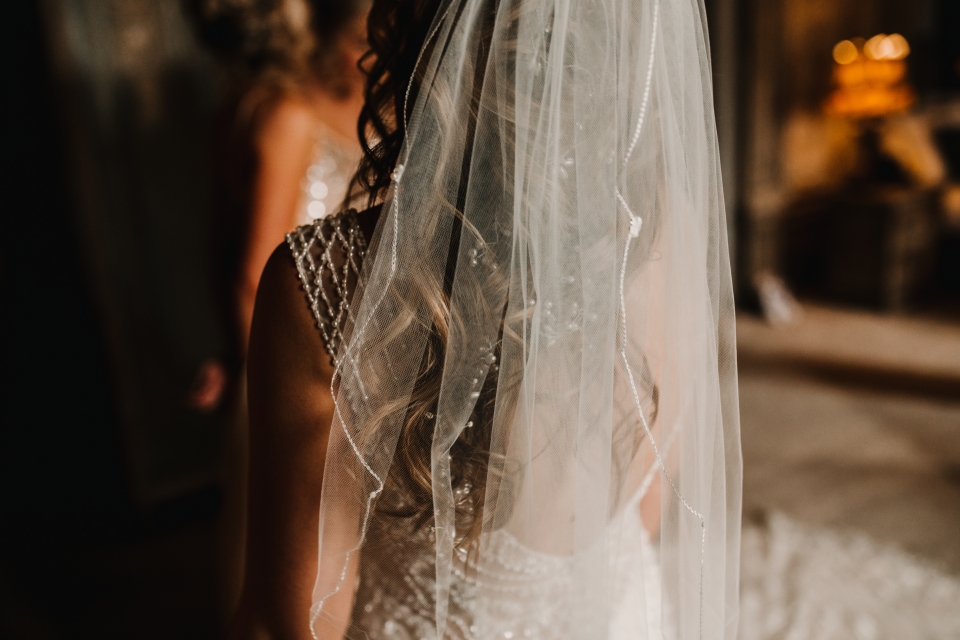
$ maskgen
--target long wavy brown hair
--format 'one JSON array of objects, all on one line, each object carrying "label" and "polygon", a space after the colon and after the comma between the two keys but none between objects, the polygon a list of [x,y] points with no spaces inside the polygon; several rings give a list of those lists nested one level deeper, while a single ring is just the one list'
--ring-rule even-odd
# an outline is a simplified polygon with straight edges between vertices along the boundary
[{"label": "long wavy brown hair", "polygon": [[410,89],[409,104],[415,103],[425,65],[424,59],[419,69],[415,69],[434,17],[443,0],[374,0],[368,19],[368,39],[370,50],[361,63],[366,72],[365,102],[358,123],[358,134],[364,154],[351,186],[351,197],[366,195],[370,206],[381,200],[390,184],[390,176],[398,160],[405,134],[405,125],[402,116],[408,85]]},{"label": "long wavy brown hair", "polygon": [[[370,207],[383,200],[391,183],[391,174],[398,161],[405,135],[404,102],[414,105],[433,42],[420,55],[442,0],[374,0],[368,19],[369,52],[361,63],[367,75],[365,98],[357,129],[364,155],[352,182],[347,201],[367,200]],[[403,413],[403,423],[386,486],[387,498],[379,500],[376,511],[385,517],[409,519],[417,529],[429,523],[433,515],[433,495],[431,461],[434,422],[441,385],[443,366],[448,353],[459,355],[458,345],[465,340],[456,312],[451,309],[449,288],[457,264],[453,249],[442,282],[421,282],[419,295],[432,311],[432,321],[413,392],[405,405],[386,408],[379,419],[395,412]],[[504,385],[518,386],[499,379],[498,366],[491,366],[468,424],[473,426],[464,430],[451,449],[451,483],[459,498],[456,506],[457,543],[464,548],[478,538],[484,524],[481,517],[487,485],[491,478],[501,479],[499,457],[490,451],[494,407],[500,387],[500,402],[505,401]],[[498,360],[504,336],[502,323],[500,337],[492,352]],[[364,427],[370,435],[377,431],[377,423]],[[490,0],[490,16],[495,15],[496,1]],[[452,211],[459,224],[463,217],[459,211]],[[399,317],[394,321],[400,325],[407,320]],[[507,282],[500,284],[506,292]]]},{"label": "long wavy brown hair", "polygon": [[[375,0],[368,21],[370,51],[363,63],[367,73],[366,99],[357,128],[364,156],[350,188],[350,199],[365,197],[371,206],[383,201],[392,182],[391,175],[399,159],[405,135],[404,108],[415,103],[431,48],[443,44],[426,42],[436,14],[443,4],[442,0]],[[374,439],[379,422],[402,414],[402,425],[385,491],[392,499],[378,501],[377,510],[380,515],[410,519],[418,529],[430,522],[433,515],[432,439],[445,359],[466,357],[466,326],[450,303],[450,288],[457,266],[457,246],[451,246],[446,272],[436,281],[426,278],[417,279],[415,295],[431,310],[430,329],[411,396],[384,410],[363,429]],[[473,427],[463,430],[451,449],[451,483],[456,495],[456,543],[462,548],[469,548],[484,528],[499,525],[483,518],[485,496],[497,496],[497,511],[509,513],[516,488],[509,483],[520,475],[505,467],[504,455],[491,449],[495,404],[499,404],[498,415],[508,422],[523,378],[519,369],[500,371],[495,363],[489,369],[468,423]],[[510,269],[495,269],[485,272],[483,288],[502,294],[503,309],[486,309],[492,322],[499,319],[498,338],[491,354],[497,363],[506,343],[512,352],[524,352],[519,330],[529,318],[526,308],[507,318],[506,305],[510,284],[504,276]],[[613,448],[637,453],[643,436],[628,419],[615,428]],[[651,397],[650,421],[657,419],[659,392],[644,357],[640,378]],[[450,211],[443,214],[455,216],[454,239],[473,230],[459,211],[460,203],[449,203]],[[415,316],[401,312],[383,333],[403,336],[403,329]],[[489,43],[499,2],[508,0],[488,0],[487,29],[480,41]],[[476,76],[472,115],[477,116],[481,77]],[[464,278],[460,286],[478,286],[474,299],[481,299],[480,283]],[[629,471],[626,467],[612,470],[622,478]],[[512,2],[513,10],[518,16],[521,2]]]}]

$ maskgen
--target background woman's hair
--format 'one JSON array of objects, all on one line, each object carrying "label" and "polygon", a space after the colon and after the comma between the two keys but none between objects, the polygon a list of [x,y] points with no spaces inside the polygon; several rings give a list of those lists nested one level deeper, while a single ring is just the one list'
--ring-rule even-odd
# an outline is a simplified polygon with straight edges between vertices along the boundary
[{"label": "background woman's hair", "polygon": [[198,39],[242,81],[288,88],[316,75],[322,75],[329,69],[338,34],[365,9],[368,3],[362,0],[184,0],[184,10],[193,23]]}]

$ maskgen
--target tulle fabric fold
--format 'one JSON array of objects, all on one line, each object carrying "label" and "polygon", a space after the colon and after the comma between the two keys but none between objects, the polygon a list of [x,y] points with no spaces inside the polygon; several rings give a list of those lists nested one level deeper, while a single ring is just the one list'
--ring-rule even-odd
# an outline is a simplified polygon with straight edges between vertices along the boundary
[{"label": "tulle fabric fold", "polygon": [[[733,638],[736,634],[740,496],[740,459],[732,294],[703,13],[699,0],[450,0],[437,14],[422,64],[423,83],[409,109],[406,140],[359,289],[334,385],[337,410],[332,427],[320,515],[320,559],[311,620],[317,637],[323,637],[331,595],[355,588],[352,566],[368,577],[382,570],[384,583],[404,585],[403,562],[378,562],[385,550],[428,563],[430,580],[399,615],[429,620],[433,638]],[[415,451],[427,461],[430,510],[424,523],[403,515],[406,498],[394,475]],[[437,398],[417,429],[409,430],[410,410],[428,369],[437,374]],[[388,630],[363,628],[362,607],[379,605],[357,601],[349,638],[392,638]],[[442,360],[426,363],[424,355],[440,341]],[[404,532],[402,544],[384,543],[391,532]]]}]

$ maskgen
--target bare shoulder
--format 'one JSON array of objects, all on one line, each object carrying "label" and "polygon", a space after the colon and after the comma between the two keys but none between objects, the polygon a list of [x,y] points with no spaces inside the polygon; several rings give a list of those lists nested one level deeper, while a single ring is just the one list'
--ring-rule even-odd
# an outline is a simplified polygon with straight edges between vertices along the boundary
[{"label": "bare shoulder", "polygon": [[277,139],[283,140],[309,137],[316,130],[320,123],[319,115],[314,105],[304,98],[294,93],[288,93],[279,96],[265,105],[260,114],[258,129],[261,137],[266,141]]},{"label": "bare shoulder", "polygon": [[313,322],[304,296],[294,258],[287,243],[283,242],[276,247],[270,256],[263,270],[257,292],[254,320],[254,326],[261,324],[261,332],[273,329],[278,322],[288,329],[292,329],[304,323],[309,328]]},{"label": "bare shoulder", "polygon": [[334,408],[330,383],[333,372],[308,306],[292,251],[285,242],[274,250],[264,268],[258,289],[251,334],[248,364],[249,438],[249,470],[248,533],[244,592],[234,637],[302,638],[305,631],[303,620],[308,620],[313,582],[316,576],[318,517],[326,452]]},{"label": "bare shoulder", "polygon": [[287,242],[283,241],[273,250],[263,270],[258,289],[257,304],[258,310],[262,307],[265,312],[278,306],[286,306],[293,301],[302,301],[303,295],[294,257]]},{"label": "bare shoulder", "polygon": [[332,371],[323,342],[315,324],[305,293],[302,287],[294,258],[287,244],[283,242],[273,251],[263,271],[258,289],[251,332],[248,368],[250,390],[251,418],[261,404],[258,400],[268,397],[274,399],[281,397],[291,401],[312,388],[329,388]]}]

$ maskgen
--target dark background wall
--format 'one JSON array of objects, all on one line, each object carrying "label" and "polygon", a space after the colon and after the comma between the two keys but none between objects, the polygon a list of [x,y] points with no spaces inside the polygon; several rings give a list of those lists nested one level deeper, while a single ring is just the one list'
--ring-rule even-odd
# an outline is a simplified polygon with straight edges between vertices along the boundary
[{"label": "dark background wall", "polygon": [[3,501],[2,527],[5,534],[28,533],[17,525],[32,523],[29,538],[70,526],[78,539],[109,532],[129,506],[120,436],[99,320],[86,278],[77,238],[62,135],[46,61],[42,28],[36,6],[29,3],[4,3],[2,64],[7,93],[2,120],[4,175],[0,285],[3,304],[3,424],[0,447]]},{"label": "dark background wall", "polygon": [[[960,162],[955,141],[960,120],[960,4],[953,0],[741,0],[738,46],[740,75],[738,153],[740,214],[738,228],[741,283],[759,273],[784,271],[793,234],[780,223],[795,213],[797,201],[810,195],[793,193],[788,168],[788,156],[796,162],[798,154],[785,135],[789,124],[823,117],[823,102],[832,89],[832,48],[839,40],[885,33],[900,33],[906,37],[912,49],[906,61],[908,78],[918,97],[909,114],[931,133],[953,182]],[[924,279],[909,296],[909,308],[957,318],[959,273],[955,266],[958,230],[939,209],[942,191],[952,184],[925,185],[926,213],[936,237],[923,252],[937,255],[937,274]],[[832,301],[844,304],[865,304],[854,296],[841,297]],[[840,234],[821,226],[813,232],[822,235]],[[844,203],[823,201],[824,207],[846,208]],[[849,247],[852,241],[844,240],[837,244]]]},{"label": "dark background wall", "polygon": [[[216,337],[204,295],[201,269],[205,160],[199,153],[178,153],[177,146],[205,144],[198,126],[213,101],[183,95],[183,69],[165,69],[157,89],[162,107],[146,127],[134,80],[116,77],[107,99],[116,112],[100,113],[93,97],[95,81],[55,59],[68,40],[51,25],[60,10],[71,9],[73,43],[85,40],[76,23],[76,12],[104,4],[16,2],[0,3],[0,60],[4,92],[0,139],[3,158],[0,227],[0,299],[3,303],[0,364],[0,638],[202,638],[216,635],[213,568],[217,424],[212,416],[191,415],[180,400],[196,361],[216,349]],[[86,43],[103,49],[104,35],[87,33]],[[175,307],[172,317],[152,314],[167,305]]]},{"label": "dark background wall", "polygon": [[214,481],[218,448],[216,419],[187,409],[185,397],[201,360],[217,354],[218,340],[208,276],[210,191],[209,134],[217,101],[217,77],[212,66],[198,51],[177,0],[45,0],[41,3],[49,65],[62,130],[78,245],[103,332],[104,344],[112,373],[116,413],[123,432],[132,492],[139,503],[149,505],[190,492]]}]

